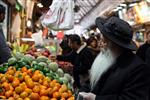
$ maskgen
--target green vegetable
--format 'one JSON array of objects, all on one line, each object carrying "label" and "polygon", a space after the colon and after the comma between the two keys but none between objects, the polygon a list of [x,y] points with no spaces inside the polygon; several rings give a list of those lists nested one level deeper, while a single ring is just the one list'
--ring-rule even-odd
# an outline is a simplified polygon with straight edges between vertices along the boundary
[{"label": "green vegetable", "polygon": [[63,77],[64,75],[64,73],[62,69],[60,68],[59,67],[56,73],[60,76],[58,77]]},{"label": "green vegetable", "polygon": [[44,56],[40,56],[35,60],[38,62],[45,62],[46,63],[48,59],[48,58]]},{"label": "green vegetable", "polygon": [[49,68],[45,67],[44,67],[42,72],[45,74],[49,72]]},{"label": "green vegetable", "polygon": [[53,71],[54,72],[56,72],[58,68],[58,64],[55,62],[53,62],[48,65],[49,69]]},{"label": "green vegetable", "polygon": [[26,57],[25,58],[31,61],[32,62],[35,58],[32,56],[28,54],[24,56]]},{"label": "green vegetable", "polygon": [[64,76],[65,77],[69,80],[67,81],[71,81],[72,77],[71,78],[70,74],[65,73]]},{"label": "green vegetable", "polygon": [[15,64],[17,62],[16,58],[10,58],[8,61],[8,65],[10,66]]},{"label": "green vegetable", "polygon": [[0,67],[0,73],[5,73],[5,69],[2,67]]},{"label": "green vegetable", "polygon": [[44,62],[39,62],[41,63],[37,64],[43,67],[46,67],[48,65]]},{"label": "green vegetable", "polygon": [[17,60],[21,60],[21,58],[25,57],[23,56],[25,55],[19,52],[17,52],[14,54],[13,55]]}]

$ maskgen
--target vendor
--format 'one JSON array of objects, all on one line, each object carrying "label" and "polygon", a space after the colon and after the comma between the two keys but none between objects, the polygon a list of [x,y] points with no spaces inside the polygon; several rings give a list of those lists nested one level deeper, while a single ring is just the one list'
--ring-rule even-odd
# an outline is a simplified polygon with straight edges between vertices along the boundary
[{"label": "vendor", "polygon": [[7,46],[6,42],[3,32],[2,28],[3,22],[5,18],[5,7],[1,5],[0,6],[0,64],[2,64],[6,62],[7,62],[7,61],[11,56],[10,50],[8,44]]}]

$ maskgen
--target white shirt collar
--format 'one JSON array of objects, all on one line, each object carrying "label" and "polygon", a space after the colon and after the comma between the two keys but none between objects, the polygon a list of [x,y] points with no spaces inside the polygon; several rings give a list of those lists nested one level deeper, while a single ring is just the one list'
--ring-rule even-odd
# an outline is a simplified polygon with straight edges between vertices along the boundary
[{"label": "white shirt collar", "polygon": [[84,41],[83,45],[81,45],[79,49],[76,51],[78,55],[87,45]]}]

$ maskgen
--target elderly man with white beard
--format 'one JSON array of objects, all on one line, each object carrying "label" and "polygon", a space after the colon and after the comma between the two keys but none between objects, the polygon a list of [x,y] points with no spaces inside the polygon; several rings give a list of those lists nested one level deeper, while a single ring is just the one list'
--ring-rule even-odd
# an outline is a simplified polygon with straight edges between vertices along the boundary
[{"label": "elderly man with white beard", "polygon": [[83,99],[84,100],[148,100],[148,92],[150,81],[149,75],[150,71],[150,70],[142,60],[131,51],[133,51],[137,49],[137,48],[136,44],[132,41],[133,33],[131,26],[126,22],[116,17],[110,17],[109,19],[105,19],[98,17],[96,20],[96,25],[103,35],[104,39],[107,44],[106,46],[100,53],[95,60],[92,66],[90,73],[90,77],[89,84],[88,83],[83,86],[80,90],[78,97],[82,97]]}]

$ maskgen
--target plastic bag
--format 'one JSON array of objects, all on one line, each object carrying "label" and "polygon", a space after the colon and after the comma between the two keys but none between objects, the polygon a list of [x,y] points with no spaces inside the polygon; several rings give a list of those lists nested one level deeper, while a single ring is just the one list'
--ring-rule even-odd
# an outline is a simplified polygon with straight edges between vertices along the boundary
[{"label": "plastic bag", "polygon": [[37,33],[32,34],[32,38],[33,38],[35,42],[35,46],[43,46],[44,44],[42,36],[42,31],[41,30]]},{"label": "plastic bag", "polygon": [[43,22],[42,20],[42,24],[44,24],[44,25],[49,27],[53,27],[57,25],[58,25],[60,12],[61,4],[62,6],[61,2],[58,1],[60,0],[54,0],[51,6],[50,7],[50,8],[44,17]]},{"label": "plastic bag", "polygon": [[74,5],[74,1],[72,0],[54,0],[49,10],[45,16],[42,22],[43,25],[49,27],[50,29],[57,30],[63,30],[72,29],[74,25],[74,10],[73,12]]},{"label": "plastic bag", "polygon": [[74,4],[73,0],[64,0],[63,3],[62,7],[61,10],[62,8],[59,22],[59,29],[72,29],[74,25],[74,14],[73,7],[74,9]]}]

